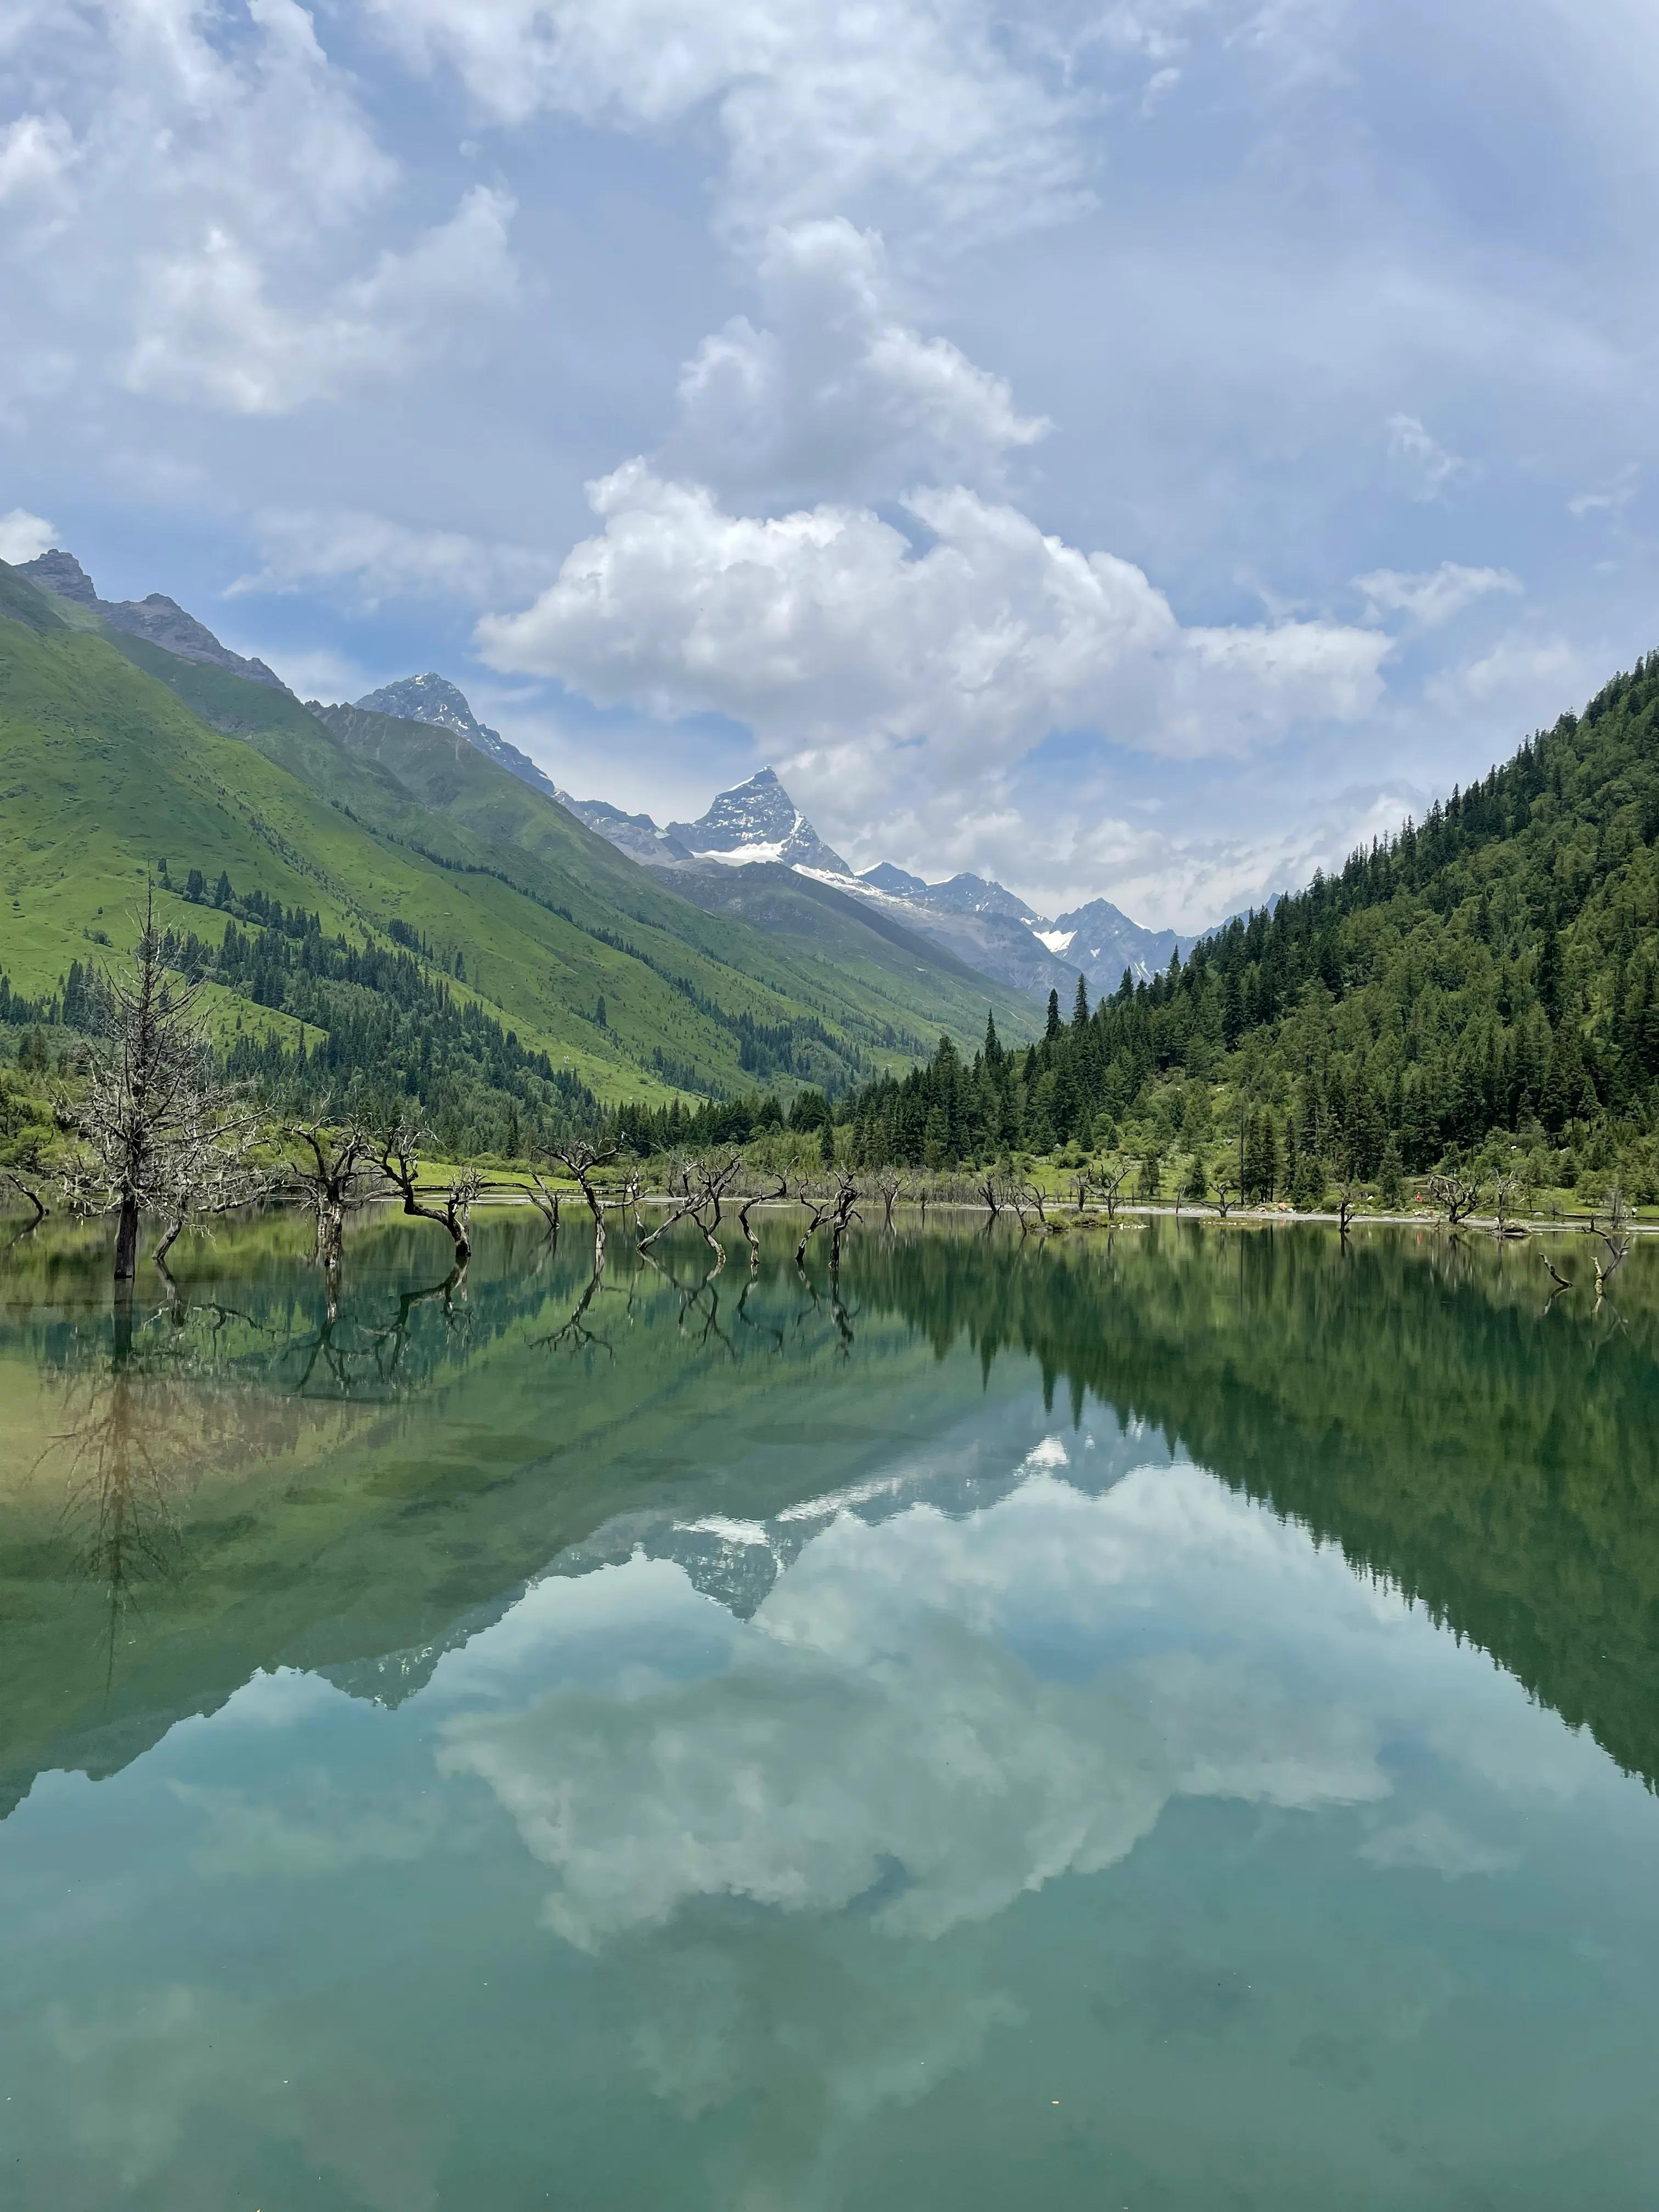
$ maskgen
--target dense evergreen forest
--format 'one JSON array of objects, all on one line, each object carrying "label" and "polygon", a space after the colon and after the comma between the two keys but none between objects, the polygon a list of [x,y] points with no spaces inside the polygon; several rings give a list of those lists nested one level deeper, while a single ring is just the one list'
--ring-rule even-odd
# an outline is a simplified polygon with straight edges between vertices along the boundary
[{"label": "dense evergreen forest", "polygon": [[1393,1187],[1449,1158],[1521,1165],[1535,1185],[1565,1187],[1618,1172],[1644,1201],[1659,1195],[1659,656],[1652,656],[1480,781],[1298,893],[1225,927],[1149,985],[1128,982],[1091,1012],[1081,986],[1068,1020],[1051,999],[1046,1038],[1024,1052],[1005,1053],[992,1026],[971,1064],[945,1041],[929,1066],[867,1086],[846,1109],[854,1158],[933,1165],[1106,1145],[1141,1152],[1154,1188],[1176,1173],[1195,1198],[1224,1176],[1248,1197],[1317,1199],[1333,1176]]}]

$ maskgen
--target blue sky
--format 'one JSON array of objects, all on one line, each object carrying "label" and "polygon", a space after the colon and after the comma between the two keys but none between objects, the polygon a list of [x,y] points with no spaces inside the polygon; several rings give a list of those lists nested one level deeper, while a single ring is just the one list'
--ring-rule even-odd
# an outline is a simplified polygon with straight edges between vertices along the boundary
[{"label": "blue sky", "polygon": [[1629,0],[1589,9],[1557,0],[1158,0],[1100,8],[1035,0],[1005,15],[972,0],[466,0],[7,1],[0,16],[0,555],[67,544],[109,597],[166,591],[307,693],[337,698],[430,665],[576,792],[682,817],[766,760],[854,864],[994,873],[1048,912],[1103,894],[1150,924],[1200,925],[1290,883],[1489,763],[1659,640],[1653,543],[1659,17]]}]

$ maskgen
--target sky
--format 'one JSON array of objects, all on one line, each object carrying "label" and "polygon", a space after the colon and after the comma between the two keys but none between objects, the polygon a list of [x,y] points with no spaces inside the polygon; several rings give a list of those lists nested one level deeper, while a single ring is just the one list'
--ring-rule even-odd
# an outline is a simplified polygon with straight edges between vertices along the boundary
[{"label": "sky", "polygon": [[432,667],[575,793],[682,819],[765,763],[853,865],[994,875],[1048,915],[1103,896],[1148,926],[1196,928],[1297,883],[1499,759],[1659,641],[1655,368],[1659,339],[1659,14],[1638,1],[1029,0],[1006,14],[967,0],[0,0],[0,558],[66,545],[109,599],[166,592],[307,696],[334,700]]}]

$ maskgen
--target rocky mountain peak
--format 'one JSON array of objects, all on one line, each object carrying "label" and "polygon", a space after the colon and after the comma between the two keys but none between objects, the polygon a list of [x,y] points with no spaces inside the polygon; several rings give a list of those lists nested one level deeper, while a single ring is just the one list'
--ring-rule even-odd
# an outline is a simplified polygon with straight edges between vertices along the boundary
[{"label": "rocky mountain peak", "polygon": [[459,688],[434,671],[400,679],[369,693],[354,703],[361,708],[404,720],[410,720],[450,729],[473,743],[484,732]]},{"label": "rocky mountain peak", "polygon": [[110,628],[140,638],[180,659],[219,668],[266,687],[286,691],[288,688],[264,660],[240,656],[222,645],[214,633],[167,595],[154,592],[141,600],[114,603],[101,600],[79,561],[63,549],[52,549],[18,569],[40,586],[95,611]]},{"label": "rocky mountain peak", "polygon": [[52,592],[60,597],[94,609],[99,604],[94,586],[76,558],[66,550],[54,548],[28,562],[18,564],[18,572],[41,587]]},{"label": "rocky mountain peak", "polygon": [[353,703],[358,708],[401,720],[411,720],[447,730],[508,770],[520,781],[568,806],[569,799],[534,762],[495,731],[478,721],[465,694],[452,682],[433,671],[383,685]]},{"label": "rocky mountain peak", "polygon": [[703,817],[696,823],[671,823],[668,833],[696,855],[739,862],[772,861],[850,877],[848,863],[823,841],[791,799],[774,769],[768,766],[741,783],[717,795]]}]

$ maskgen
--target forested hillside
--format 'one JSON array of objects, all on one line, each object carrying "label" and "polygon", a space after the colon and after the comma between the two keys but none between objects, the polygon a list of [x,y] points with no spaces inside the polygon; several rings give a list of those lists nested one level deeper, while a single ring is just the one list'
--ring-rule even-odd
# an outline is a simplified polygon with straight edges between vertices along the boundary
[{"label": "forested hillside", "polygon": [[848,1109],[861,1155],[921,1164],[1120,1142],[1150,1157],[1152,1181],[1190,1176],[1191,1194],[1224,1171],[1251,1196],[1317,1196],[1334,1176],[1391,1187],[1449,1157],[1521,1164],[1533,1183],[1566,1188],[1617,1171],[1646,1200],[1659,1196],[1653,1139],[1659,1108],[1659,655],[1609,684],[1585,710],[1526,743],[1510,762],[1298,894],[1227,927],[1151,984],[1123,988],[1091,1012],[1080,994],[1068,1020],[1052,1002],[1045,1039],[1027,1051],[1004,1051],[994,1027],[971,1062],[947,1042],[927,1069],[868,1086]]}]

